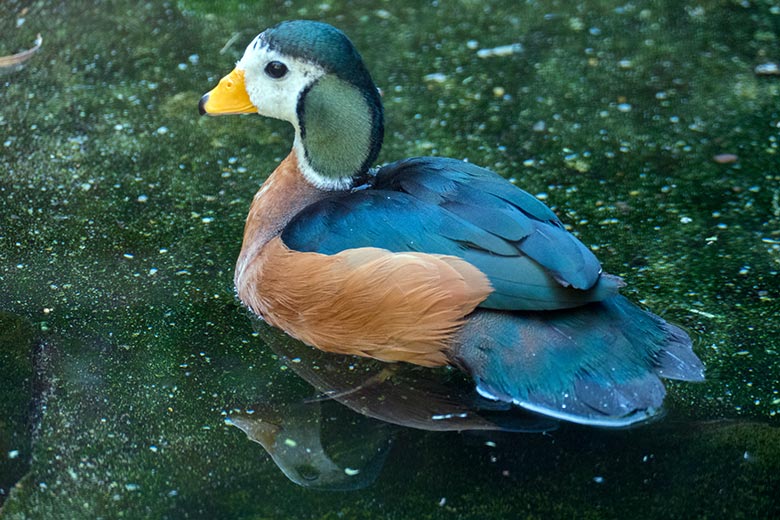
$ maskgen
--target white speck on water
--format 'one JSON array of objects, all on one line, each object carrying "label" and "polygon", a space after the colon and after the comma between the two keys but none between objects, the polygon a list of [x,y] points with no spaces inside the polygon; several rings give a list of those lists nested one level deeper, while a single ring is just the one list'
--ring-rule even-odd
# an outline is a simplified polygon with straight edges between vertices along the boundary
[{"label": "white speck on water", "polygon": [[427,82],[439,83],[443,83],[447,80],[447,76],[443,73],[431,73],[424,76],[423,80]]},{"label": "white speck on water", "polygon": [[18,458],[20,453],[19,450],[10,450],[8,453],[8,458],[10,459],[14,459]]},{"label": "white speck on water", "polygon": [[446,504],[446,497],[442,497],[438,503],[439,506],[442,507]]},{"label": "white speck on water", "polygon": [[192,64],[195,65],[199,63],[199,55],[197,54],[193,54],[188,57],[188,61]]},{"label": "white speck on water", "polygon": [[114,130],[119,131],[123,130],[124,128],[125,127],[121,124],[117,124],[114,126]]},{"label": "white speck on water", "polygon": [[512,55],[523,51],[523,46],[519,43],[514,43],[512,44],[504,45],[491,48],[481,49],[477,50],[477,57],[482,58],[499,57]]},{"label": "white speck on water", "polygon": [[125,489],[128,491],[136,491],[140,489],[140,485],[135,483],[128,483],[125,485]]},{"label": "white speck on water", "polygon": [[595,476],[594,478],[593,476],[593,481],[598,484],[600,484],[604,483],[604,477],[600,476]]},{"label": "white speck on water", "polygon": [[213,222],[215,220],[214,217],[208,216],[204,217],[202,217],[201,220],[204,224],[208,224]]},{"label": "white speck on water", "polygon": [[156,268],[150,268],[148,272],[149,275],[152,276],[156,274],[159,270]]},{"label": "white speck on water", "polygon": [[344,473],[349,476],[354,476],[360,473],[360,470],[347,467],[345,468],[344,469]]},{"label": "white speck on water", "polygon": [[297,442],[294,440],[290,438],[286,438],[284,441],[284,444],[289,447],[295,447],[297,446]]},{"label": "white speck on water", "polygon": [[134,257],[134,255],[130,253],[124,253],[123,256],[124,258],[129,259],[133,259]]},{"label": "white speck on water", "polygon": [[686,216],[682,216],[679,221],[683,224],[687,224],[692,222],[694,220],[691,218]]},{"label": "white speck on water", "polygon": [[165,126],[160,126],[155,132],[159,135],[164,135],[168,133],[169,131],[169,129]]},{"label": "white speck on water", "polygon": [[454,418],[466,418],[469,414],[465,412],[463,413],[455,414],[451,413],[445,414],[440,414],[432,415],[431,418],[433,420],[446,420]]},{"label": "white speck on water", "polygon": [[137,197],[137,202],[142,203],[144,203],[148,201],[148,196],[144,194],[142,194]]},{"label": "white speck on water", "polygon": [[756,66],[754,70],[757,75],[780,75],[780,64],[774,63],[765,63]]},{"label": "white speck on water", "polygon": [[630,112],[632,109],[632,105],[628,103],[621,103],[617,105],[617,107],[618,111],[623,112]]},{"label": "white speck on water", "polygon": [[473,39],[466,41],[466,45],[469,50],[474,50],[478,49],[479,45],[478,41]]}]

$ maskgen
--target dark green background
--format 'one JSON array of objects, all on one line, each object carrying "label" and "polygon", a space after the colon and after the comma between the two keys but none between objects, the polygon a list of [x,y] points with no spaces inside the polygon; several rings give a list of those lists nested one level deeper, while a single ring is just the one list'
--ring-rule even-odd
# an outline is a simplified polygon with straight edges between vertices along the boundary
[{"label": "dark green background", "polygon": [[[694,518],[768,518],[780,512],[780,434],[777,428],[780,405],[780,76],[756,75],[755,66],[780,60],[780,3],[775,1],[527,2],[218,2],[31,2],[4,0],[0,6],[0,56],[28,48],[40,31],[44,47],[23,69],[0,71],[0,435],[0,517],[7,518]],[[543,198],[599,256],[606,270],[627,279],[627,296],[689,330],[708,371],[706,384],[669,384],[668,415],[659,423],[616,433],[568,426],[549,434],[447,434],[400,430],[377,483],[361,492],[327,493],[303,489],[287,480],[261,448],[222,420],[230,410],[283,396],[302,385],[263,344],[232,292],[232,272],[247,208],[259,184],[291,147],[292,131],[286,124],[254,117],[198,118],[197,101],[235,63],[254,34],[279,20],[304,17],[339,25],[356,42],[382,92],[388,118],[382,162],[419,154],[461,157],[493,169]],[[521,42],[522,53],[479,58],[477,50]],[[712,158],[725,152],[738,155],[737,163],[720,164]]]}]

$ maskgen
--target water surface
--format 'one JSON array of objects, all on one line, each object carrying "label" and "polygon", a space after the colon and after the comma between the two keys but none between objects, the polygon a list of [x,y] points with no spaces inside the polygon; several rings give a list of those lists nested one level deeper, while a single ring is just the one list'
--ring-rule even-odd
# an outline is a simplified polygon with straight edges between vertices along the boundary
[{"label": "water surface", "polygon": [[[198,0],[154,3],[115,1],[62,3],[7,1],[0,6],[0,56],[28,49],[41,32],[44,46],[23,67],[0,71],[0,516],[6,518],[480,518],[770,517],[779,513],[780,307],[780,76],[764,73],[780,60],[780,4],[773,1],[625,2],[270,2],[214,4]],[[289,150],[293,134],[286,124],[253,117],[199,119],[196,101],[231,68],[255,33],[282,19],[316,18],[339,26],[356,42],[382,91],[388,120],[381,162],[419,154],[461,157],[493,169],[547,202],[598,255],[606,270],[627,279],[626,295],[688,330],[708,371],[704,385],[670,383],[666,416],[653,424],[621,432],[553,425],[517,413],[482,409],[472,432],[428,431],[407,408],[378,418],[362,396],[336,386],[381,381],[388,396],[422,389],[429,398],[473,406],[466,381],[452,371],[386,373],[381,365],[335,361],[335,380],[305,382],[307,368],[332,366],[279,333],[253,322],[234,297],[231,280],[246,211],[257,186]],[[322,391],[326,383],[341,399]]]}]

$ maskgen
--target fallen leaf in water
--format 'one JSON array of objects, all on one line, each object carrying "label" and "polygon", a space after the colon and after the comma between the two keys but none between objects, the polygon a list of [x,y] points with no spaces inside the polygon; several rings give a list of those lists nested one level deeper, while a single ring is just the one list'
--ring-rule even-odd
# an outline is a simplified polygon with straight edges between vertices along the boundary
[{"label": "fallen leaf in water", "polygon": [[0,56],[0,69],[2,69],[17,66],[22,64],[31,58],[40,48],[42,44],[42,38],[40,34],[38,34],[35,40],[33,47],[15,54],[6,56]]}]

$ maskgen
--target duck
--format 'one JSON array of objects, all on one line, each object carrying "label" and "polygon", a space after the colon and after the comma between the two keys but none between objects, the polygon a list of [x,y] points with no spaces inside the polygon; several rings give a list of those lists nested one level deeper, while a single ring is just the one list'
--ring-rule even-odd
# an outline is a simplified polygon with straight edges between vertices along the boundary
[{"label": "duck", "polygon": [[261,185],[250,206],[234,276],[237,297],[254,314],[298,340],[327,352],[430,367],[454,366],[470,376],[479,395],[558,420],[593,426],[625,427],[660,415],[666,391],[663,380],[704,381],[704,365],[693,351],[691,337],[682,329],[635,305],[619,293],[624,280],[604,272],[593,252],[567,230],[561,220],[544,203],[495,172],[456,158],[414,157],[375,167],[384,135],[383,110],[380,93],[355,45],[341,30],[321,21],[293,20],[276,24],[254,37],[231,72],[199,100],[200,115],[256,114],[289,122],[295,130],[291,151]]}]

